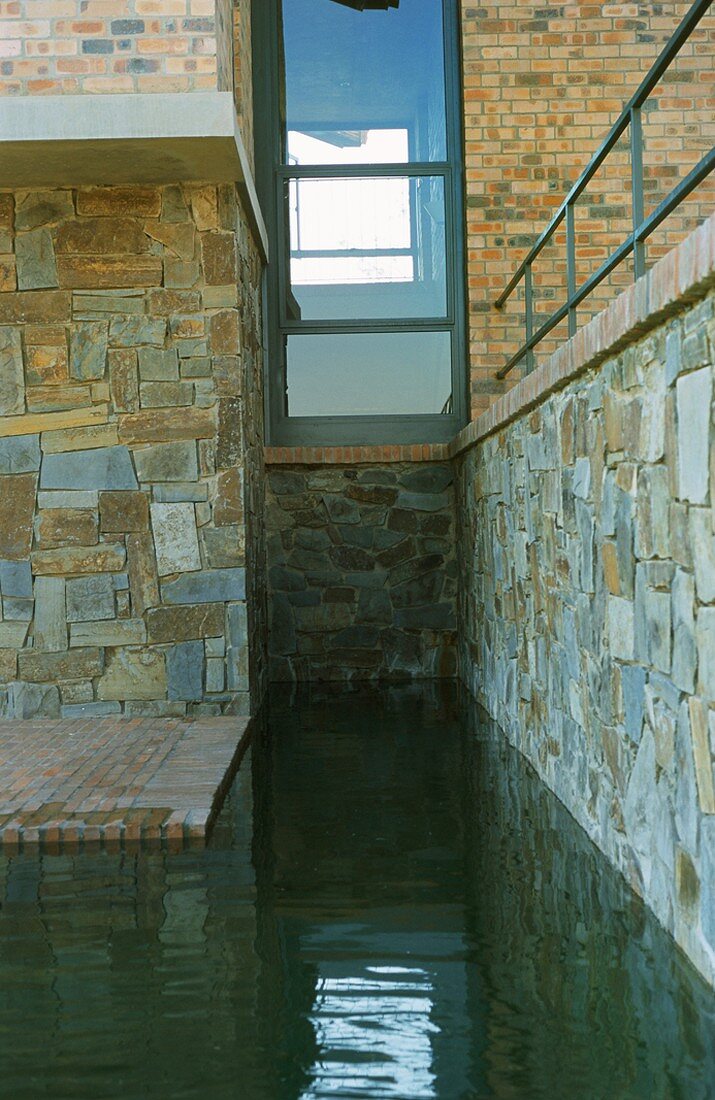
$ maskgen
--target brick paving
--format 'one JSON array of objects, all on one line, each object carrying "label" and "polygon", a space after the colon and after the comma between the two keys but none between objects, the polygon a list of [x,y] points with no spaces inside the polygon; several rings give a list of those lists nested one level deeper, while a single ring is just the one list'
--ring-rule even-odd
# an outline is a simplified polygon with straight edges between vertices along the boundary
[{"label": "brick paving", "polygon": [[91,719],[20,721],[0,721],[0,843],[6,852],[39,846],[49,852],[80,846],[132,847],[165,843],[170,846],[205,842],[247,741],[248,718],[227,717],[200,719]]}]

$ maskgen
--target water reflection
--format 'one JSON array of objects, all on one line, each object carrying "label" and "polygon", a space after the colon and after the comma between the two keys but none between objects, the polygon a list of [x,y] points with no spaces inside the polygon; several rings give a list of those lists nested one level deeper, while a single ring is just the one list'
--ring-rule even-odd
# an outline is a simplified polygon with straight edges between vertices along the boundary
[{"label": "water reflection", "polygon": [[567,816],[488,725],[470,724],[452,691],[414,687],[380,692],[315,690],[273,699],[271,721],[237,779],[208,852],[165,855],[16,858],[0,862],[0,1098],[194,1097],[287,1100],[338,1097],[554,1100],[585,1098],[704,1100],[715,1096],[715,999]]}]

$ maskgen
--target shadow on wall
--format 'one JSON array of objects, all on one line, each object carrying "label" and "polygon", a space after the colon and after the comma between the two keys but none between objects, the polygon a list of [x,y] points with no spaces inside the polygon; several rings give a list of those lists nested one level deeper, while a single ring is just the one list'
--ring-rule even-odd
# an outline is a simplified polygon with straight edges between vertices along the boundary
[{"label": "shadow on wall", "polygon": [[270,670],[273,681],[309,680],[402,679],[417,677],[454,677],[456,670],[456,546],[453,477],[450,464],[397,464],[378,467],[268,469],[268,546],[270,602]]}]

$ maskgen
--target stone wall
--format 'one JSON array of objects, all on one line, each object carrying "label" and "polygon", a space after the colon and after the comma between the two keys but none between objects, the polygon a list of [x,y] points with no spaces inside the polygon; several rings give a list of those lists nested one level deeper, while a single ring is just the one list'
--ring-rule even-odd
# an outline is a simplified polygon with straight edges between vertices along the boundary
[{"label": "stone wall", "polygon": [[230,89],[232,85],[231,6],[229,0],[172,0],[171,5],[148,3],[143,0],[116,0],[111,4],[95,3],[90,0],[17,0],[0,5],[0,96],[94,93],[173,92]]},{"label": "stone wall", "polygon": [[715,299],[712,294],[654,332],[575,380],[479,443],[458,462],[458,512],[460,523],[460,666],[463,679],[547,783],[710,980],[715,980],[715,541],[715,486],[714,383]]},{"label": "stone wall", "polygon": [[267,517],[270,606],[270,671],[272,680],[338,680],[454,676],[456,667],[456,576],[453,478],[449,463],[406,465],[269,468]]},{"label": "stone wall", "polygon": [[[131,187],[0,194],[0,630],[0,713],[8,716],[246,712],[258,700],[265,671],[265,616],[258,601],[248,614],[247,596],[264,586],[263,553],[260,259],[233,186]],[[249,633],[253,635],[254,661],[249,670]]]}]

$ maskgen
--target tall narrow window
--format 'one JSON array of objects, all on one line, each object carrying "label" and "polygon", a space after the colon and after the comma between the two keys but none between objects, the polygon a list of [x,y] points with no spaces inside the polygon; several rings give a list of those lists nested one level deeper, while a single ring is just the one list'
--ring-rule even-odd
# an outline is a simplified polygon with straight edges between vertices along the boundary
[{"label": "tall narrow window", "polygon": [[462,242],[461,147],[456,0],[255,0],[255,67],[264,128],[258,139],[259,181],[272,240],[268,303],[270,332],[269,433],[272,442],[281,444],[441,441],[450,438],[464,422],[466,405],[466,355],[463,332],[464,294]]}]

